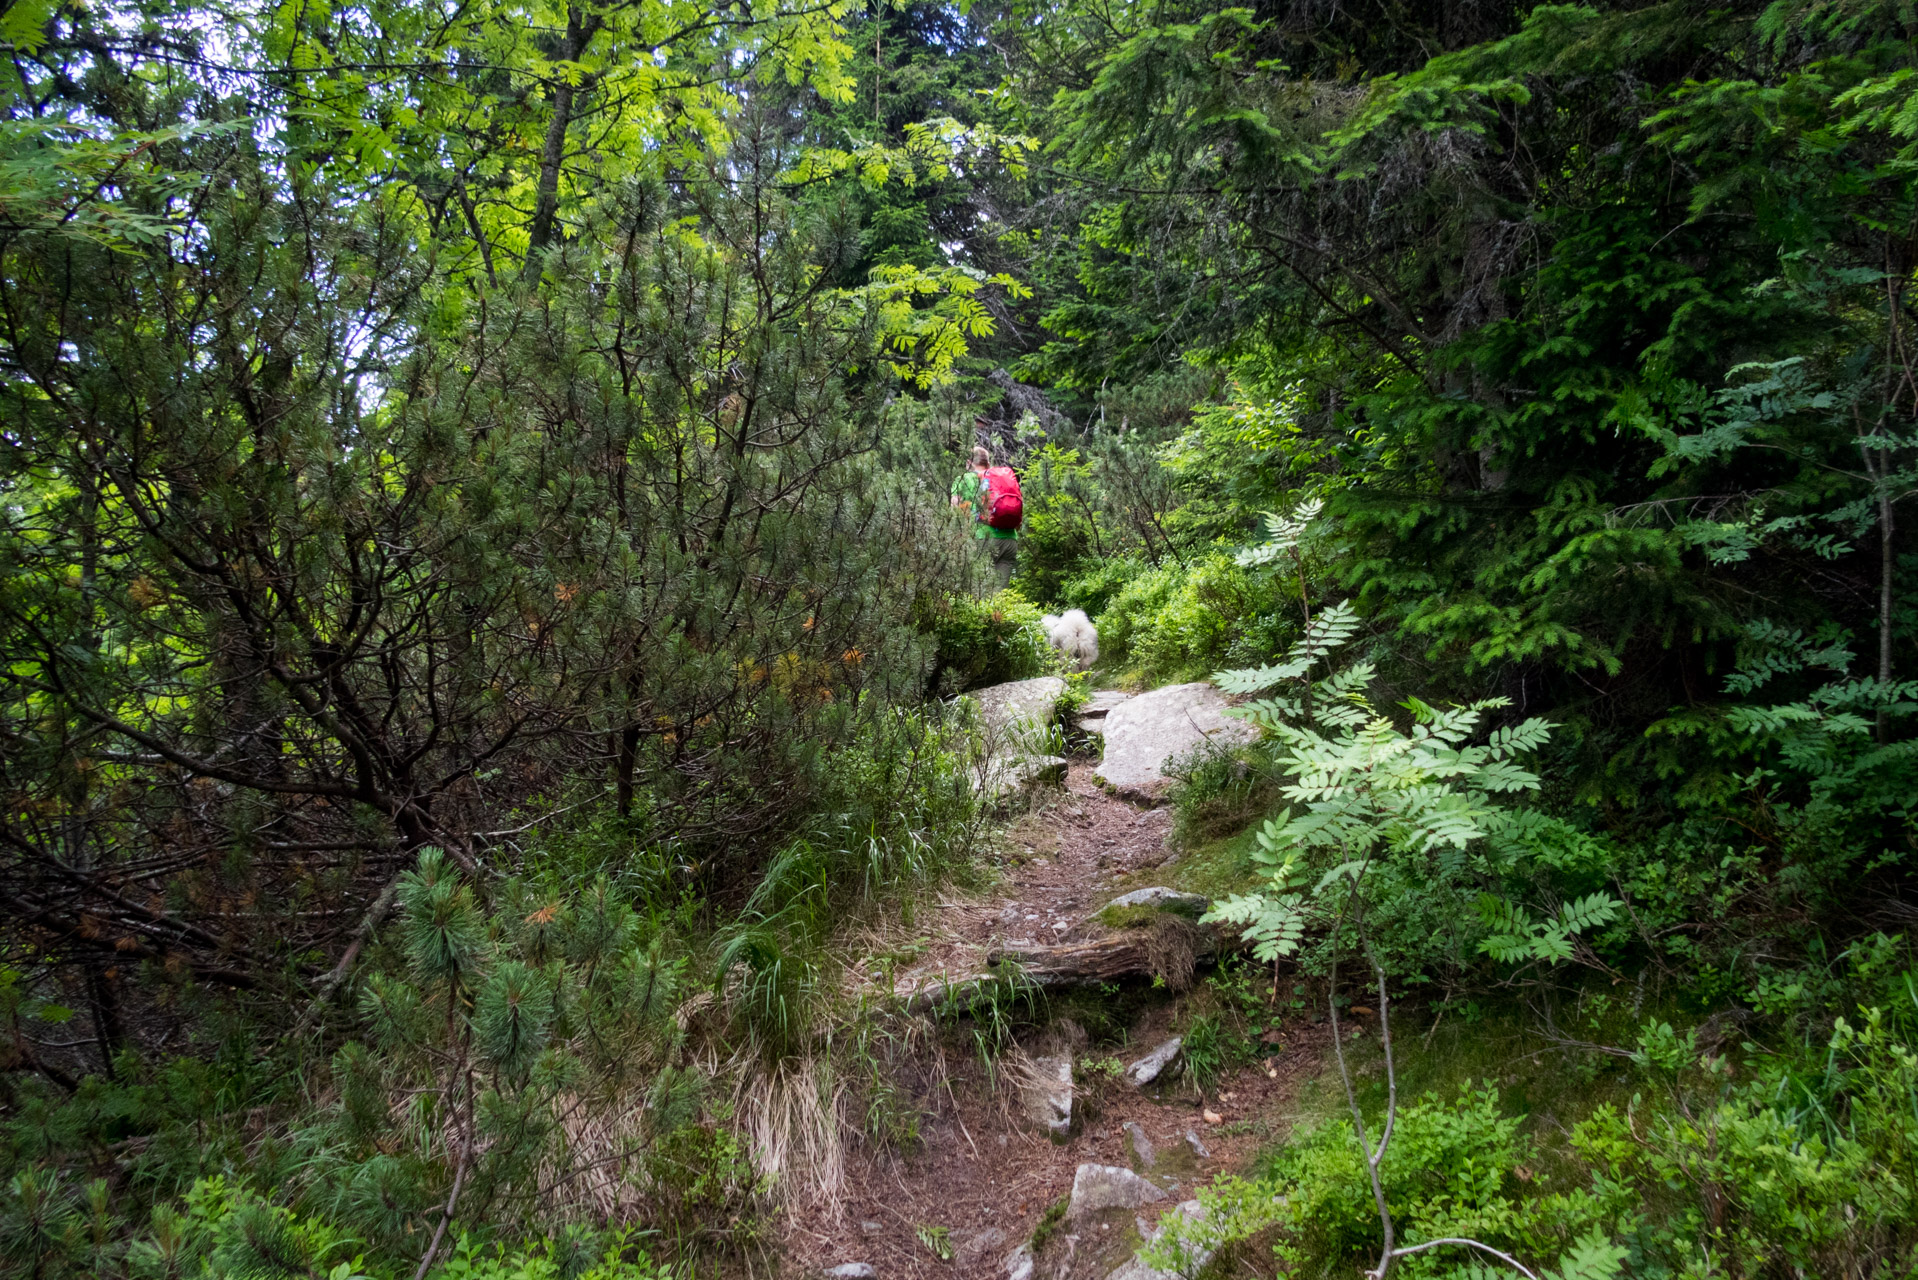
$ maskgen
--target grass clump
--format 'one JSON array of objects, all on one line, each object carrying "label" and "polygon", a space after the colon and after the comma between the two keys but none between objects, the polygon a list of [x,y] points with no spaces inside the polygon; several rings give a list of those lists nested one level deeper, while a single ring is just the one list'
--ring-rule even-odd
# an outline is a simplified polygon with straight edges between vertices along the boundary
[{"label": "grass clump", "polygon": [[1117,930],[1144,928],[1150,927],[1158,921],[1162,913],[1155,905],[1133,905],[1123,906],[1109,904],[1098,912],[1095,918],[1106,927]]},{"label": "grass clump", "polygon": [[1040,1217],[1029,1238],[1029,1246],[1035,1254],[1039,1253],[1063,1225],[1070,1197],[1063,1195],[1051,1203]]},{"label": "grass clump", "polygon": [[1229,837],[1270,813],[1279,797],[1279,782],[1265,752],[1255,745],[1226,750],[1209,744],[1203,744],[1166,762],[1162,771],[1174,781],[1169,797],[1174,813],[1173,837],[1181,844],[1188,845]]}]

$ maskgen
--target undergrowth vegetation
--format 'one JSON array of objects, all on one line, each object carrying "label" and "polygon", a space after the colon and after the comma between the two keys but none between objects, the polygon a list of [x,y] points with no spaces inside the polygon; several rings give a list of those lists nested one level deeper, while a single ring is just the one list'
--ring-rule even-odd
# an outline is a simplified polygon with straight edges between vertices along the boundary
[{"label": "undergrowth vegetation", "polygon": [[[1107,1084],[1141,1011],[1171,1002],[1202,1090],[1323,1018],[1338,1068],[1331,1096],[1183,1231],[1246,1273],[1895,1278],[1918,1270],[1918,891],[1918,603],[1907,506],[1918,487],[1918,18],[1892,0],[1225,7],[1197,3],[621,4],[17,0],[0,22],[0,767],[0,1263],[29,1276],[632,1279],[782,1266],[781,1210],[837,1202],[853,1145],[910,1158],[955,1062],[998,1089],[1042,1024]],[[1173,759],[1174,882],[1202,890],[1244,951],[1199,974],[1188,922],[1156,932],[1162,985],[1040,993],[1009,966],[929,1017],[882,992],[934,946],[936,902],[987,877],[984,728],[960,692],[1060,670],[1040,618],[1073,607],[1099,624],[1098,683],[1216,682],[1258,739]],[[981,595],[994,567],[950,486],[977,446],[1020,473],[1025,521],[1009,589]],[[1085,748],[1050,720],[1026,751]]]},{"label": "undergrowth vegetation", "polygon": [[[1880,934],[1832,967],[1855,1012],[1822,1027],[1780,1027],[1768,1046],[1744,1040],[1752,1028],[1673,1029],[1695,1005],[1655,1010],[1594,992],[1568,999],[1555,1012],[1561,1031],[1544,1042],[1526,1019],[1452,1007],[1430,1028],[1412,1027],[1400,1045],[1397,1126],[1381,1170],[1397,1226],[1413,1241],[1469,1237],[1531,1261],[1586,1257],[1583,1271],[1561,1261],[1558,1274],[1712,1275],[1897,1273],[1910,1265],[1914,1245],[1911,1167],[1918,1130],[1911,1105],[1918,1069],[1908,1045],[1918,1025],[1918,996],[1906,948]],[[1168,1260],[1194,1245],[1236,1253],[1255,1270],[1274,1259],[1312,1274],[1364,1269],[1379,1256],[1380,1222],[1338,1083],[1327,1079],[1290,1136],[1247,1177],[1222,1180],[1199,1194],[1210,1215],[1159,1242],[1157,1255]],[[1353,1076],[1368,1123],[1376,1127],[1387,1106],[1387,1078],[1374,1019],[1354,1019]],[[1405,1274],[1479,1274],[1469,1260],[1436,1252],[1404,1259]]]},{"label": "undergrowth vegetation", "polygon": [[[230,1018],[211,1025],[208,1053],[158,1058],[122,1054],[111,1076],[90,1076],[74,1094],[20,1080],[1,1133],[20,1175],[6,1192],[7,1248],[51,1277],[115,1272],[174,1274],[248,1275],[268,1261],[386,1276],[420,1251],[419,1224],[461,1223],[447,1274],[575,1273],[590,1262],[607,1278],[650,1275],[648,1255],[679,1259],[767,1248],[769,1216],[787,1181],[806,1189],[831,1165],[846,1121],[887,1143],[909,1142],[914,1119],[883,1068],[827,1094],[825,1044],[840,1021],[837,936],[848,914],[909,905],[914,894],[968,873],[980,821],[964,741],[936,723],[903,713],[885,736],[831,759],[832,804],[772,854],[751,897],[722,917],[678,887],[673,848],[607,847],[622,835],[594,825],[543,834],[508,878],[475,880],[431,847],[398,880],[392,923],[364,956],[342,1042],[324,1062],[290,1074],[260,1025]],[[152,1209],[150,1222],[105,1199],[107,1184],[73,1176],[103,1147]],[[6,1018],[16,1036],[57,1019],[8,974]],[[289,1046],[310,1053],[317,1026]]]}]

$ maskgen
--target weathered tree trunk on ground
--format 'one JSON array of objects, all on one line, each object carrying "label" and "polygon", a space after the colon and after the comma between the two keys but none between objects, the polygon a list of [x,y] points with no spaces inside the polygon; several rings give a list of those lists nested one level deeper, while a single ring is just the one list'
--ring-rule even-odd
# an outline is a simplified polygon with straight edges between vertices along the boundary
[{"label": "weathered tree trunk on ground", "polygon": [[[1176,992],[1189,984],[1195,964],[1235,945],[1235,940],[1167,913],[1164,921],[1152,927],[1121,930],[1095,940],[1048,946],[1008,947],[987,951],[983,962],[989,966],[1015,966],[1019,978],[1036,986],[1084,986],[1130,979],[1162,978]],[[926,1012],[970,1001],[980,990],[1005,981],[1011,970],[943,977],[921,983],[905,996],[907,1012]]]}]

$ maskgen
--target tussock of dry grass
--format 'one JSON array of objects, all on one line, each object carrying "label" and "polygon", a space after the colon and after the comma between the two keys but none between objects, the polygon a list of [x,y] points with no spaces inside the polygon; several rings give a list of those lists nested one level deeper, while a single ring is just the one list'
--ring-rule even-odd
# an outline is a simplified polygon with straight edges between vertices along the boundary
[{"label": "tussock of dry grass", "polygon": [[748,1140],[755,1167],[780,1197],[802,1199],[835,1220],[840,1216],[845,1183],[847,1138],[857,1138],[857,1128],[844,1120],[847,1087],[827,1057],[814,1055],[755,1070],[750,1068],[735,1077],[734,1105],[741,1131]]},{"label": "tussock of dry grass", "polygon": [[568,1098],[560,1109],[561,1147],[567,1158],[564,1163],[550,1162],[538,1172],[544,1214],[569,1217],[589,1221],[610,1222],[629,1221],[639,1215],[644,1199],[634,1174],[644,1156],[644,1104],[637,1100],[609,1099],[594,1105],[583,1099]]}]

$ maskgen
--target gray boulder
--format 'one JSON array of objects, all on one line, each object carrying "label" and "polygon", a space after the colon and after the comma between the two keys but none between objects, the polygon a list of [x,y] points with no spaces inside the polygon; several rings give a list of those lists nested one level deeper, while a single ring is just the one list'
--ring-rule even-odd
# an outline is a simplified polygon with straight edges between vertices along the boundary
[{"label": "gray boulder", "polygon": [[[1211,1259],[1214,1250],[1201,1240],[1187,1240],[1182,1242],[1174,1270],[1158,1270],[1144,1261],[1143,1249],[1131,1259],[1108,1275],[1107,1280],[1179,1280],[1196,1275]],[[1158,1226],[1145,1236],[1146,1246],[1155,1243],[1165,1234],[1167,1227],[1176,1222],[1182,1226],[1203,1221],[1206,1212],[1196,1199],[1181,1203],[1162,1217]]]},{"label": "gray boulder", "polygon": [[1103,757],[1097,773],[1102,782],[1124,797],[1156,802],[1172,784],[1161,770],[1168,760],[1207,742],[1226,749],[1255,741],[1259,732],[1249,724],[1223,714],[1230,704],[1219,690],[1204,681],[1161,688],[1130,699],[1113,708],[1105,717]]},{"label": "gray boulder", "polygon": [[1125,1079],[1135,1087],[1142,1088],[1154,1082],[1176,1058],[1182,1046],[1182,1037],[1174,1037],[1157,1046],[1144,1057],[1130,1064],[1125,1071]]},{"label": "gray boulder", "polygon": [[1061,677],[1047,676],[1005,683],[971,691],[965,695],[978,703],[982,727],[986,730],[989,748],[995,736],[1002,738],[1022,731],[1042,731],[1051,719],[1054,708],[1065,690],[1065,682]]},{"label": "gray boulder", "polygon": [[1029,1242],[1020,1245],[1003,1260],[1002,1265],[1007,1280],[1031,1280],[1034,1273],[1035,1263],[1033,1252]]},{"label": "gray boulder", "polygon": [[1078,1219],[1103,1210],[1116,1209],[1132,1211],[1146,1204],[1166,1200],[1166,1193],[1151,1182],[1130,1170],[1121,1167],[1086,1163],[1077,1168],[1067,1212],[1067,1219]]},{"label": "gray boulder", "polygon": [[1062,757],[1044,753],[1042,747],[1055,707],[1066,686],[1061,677],[1041,677],[991,686],[964,695],[978,703],[986,757],[975,780],[975,791],[994,802],[1025,787],[1063,780],[1068,762]]},{"label": "gray boulder", "polygon": [[1028,787],[1060,783],[1064,780],[1068,765],[1065,757],[1050,755],[1011,754],[989,756],[974,789],[989,800],[997,800]]}]

